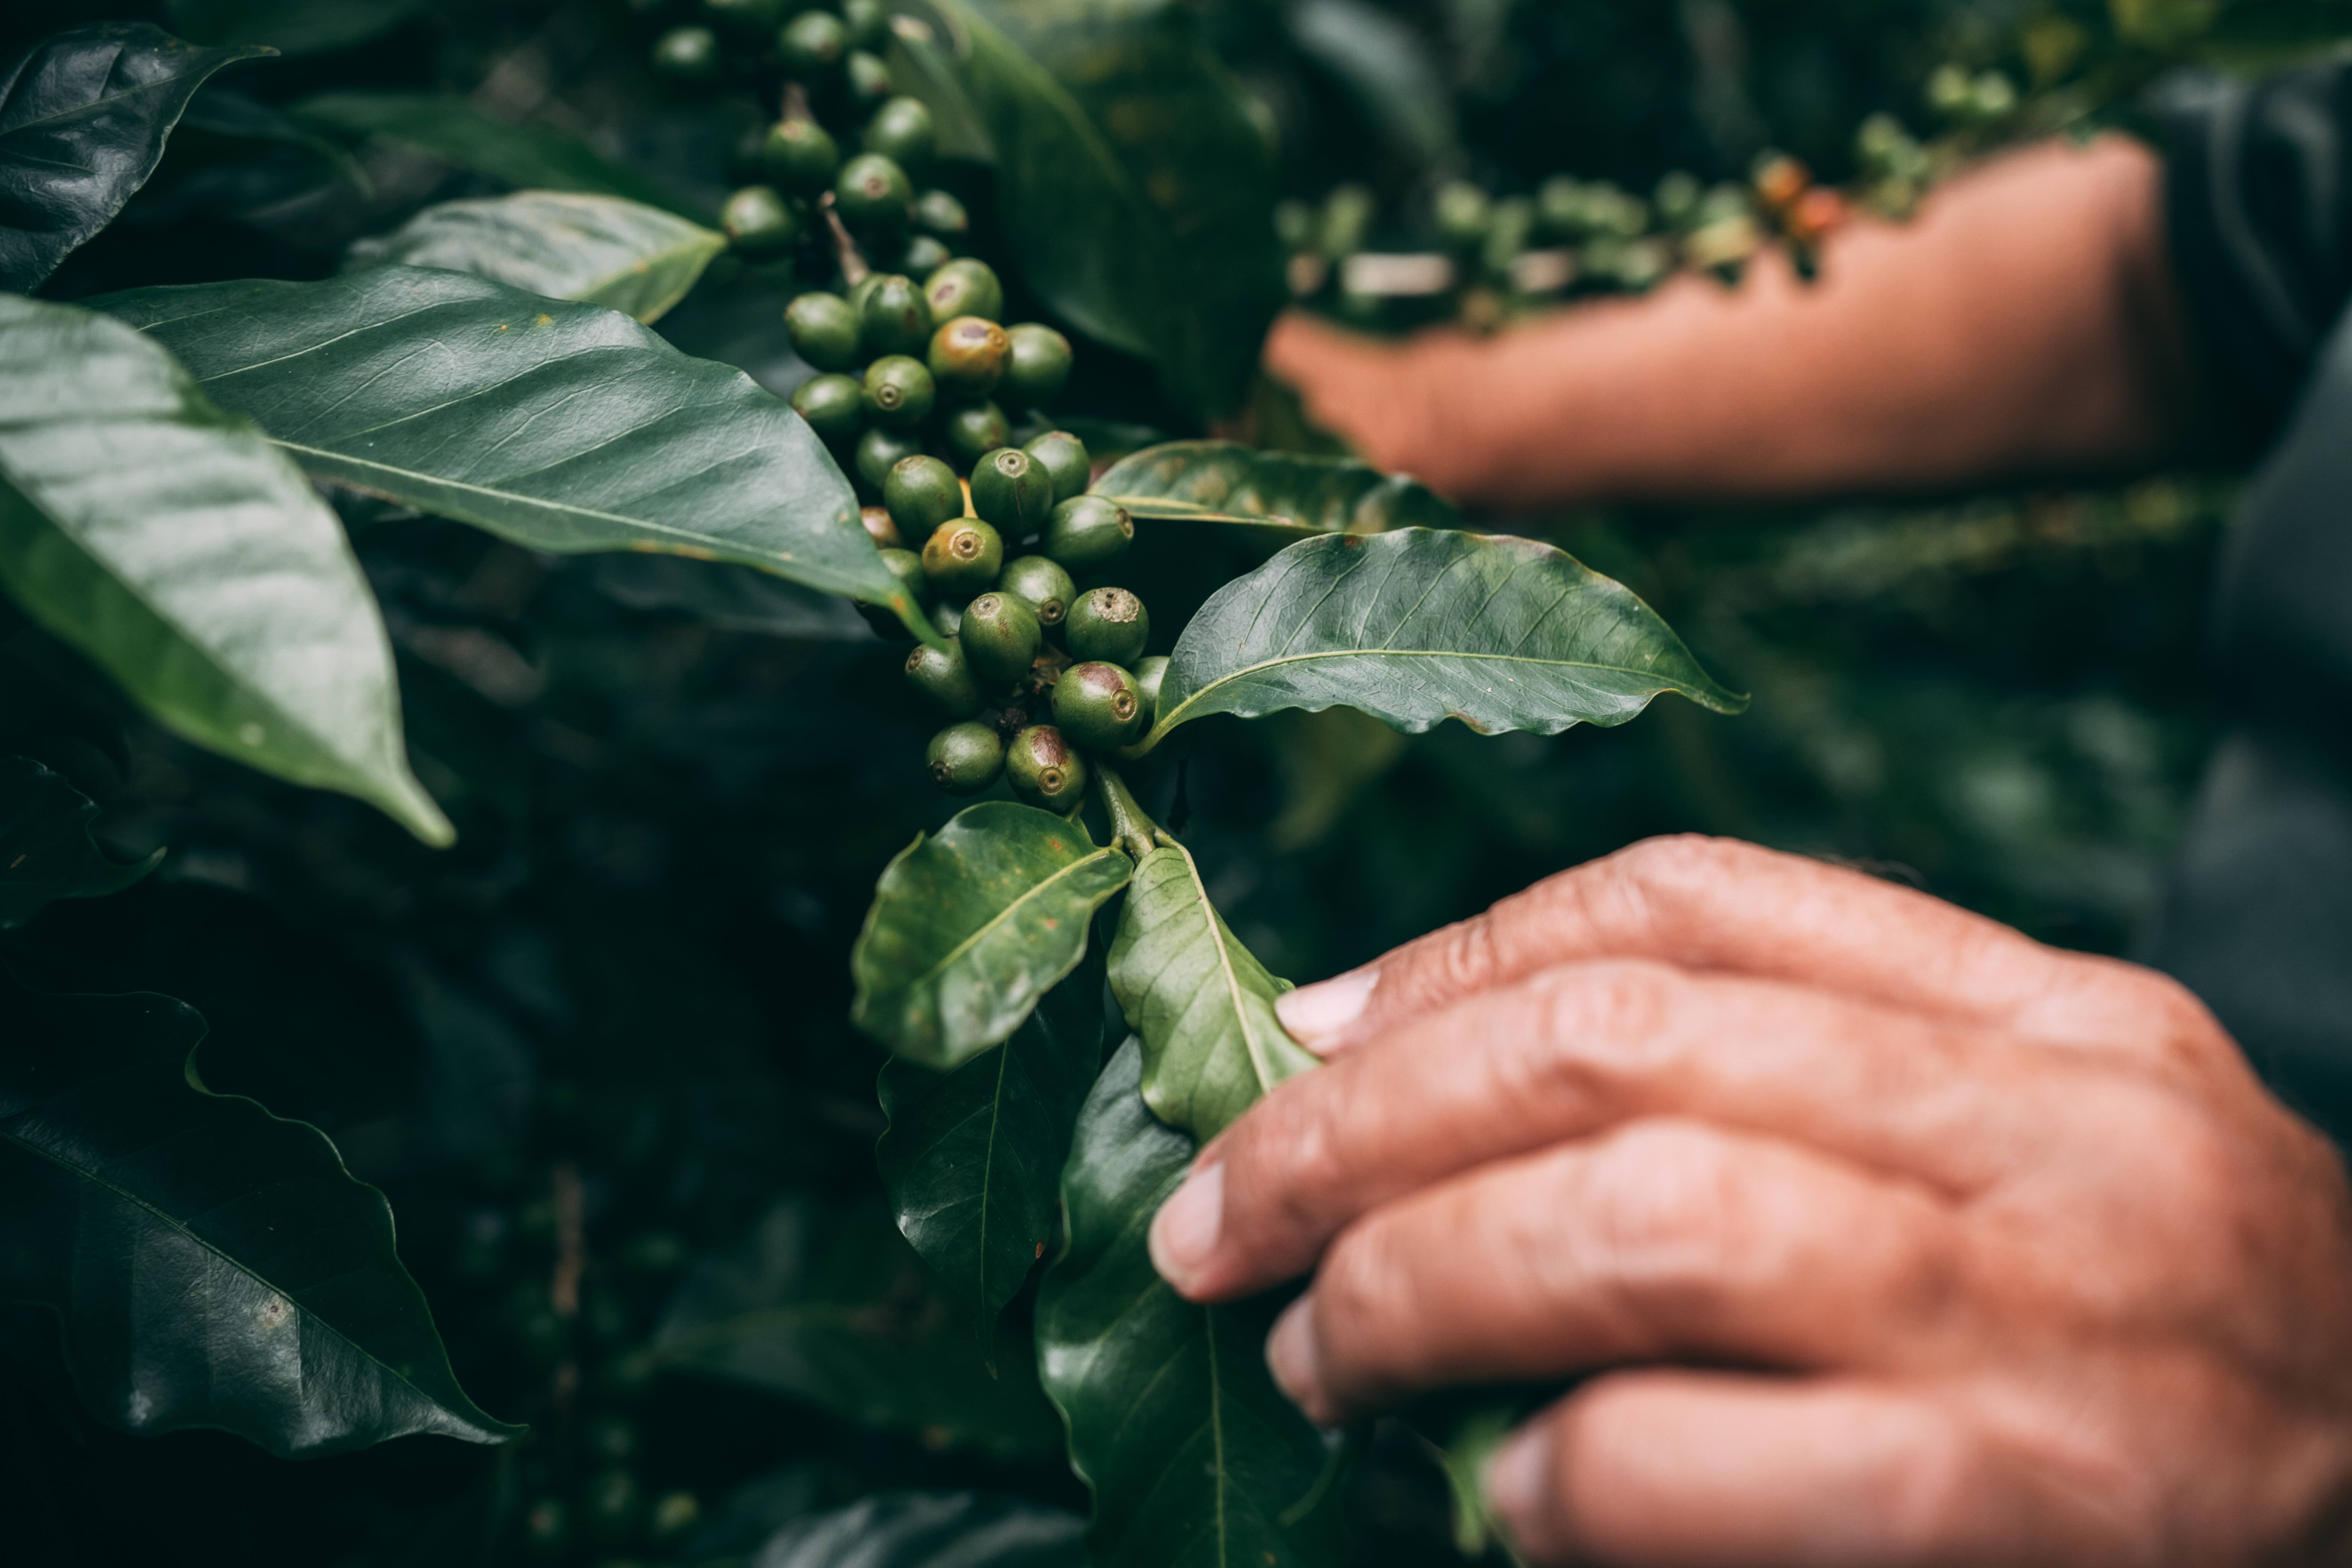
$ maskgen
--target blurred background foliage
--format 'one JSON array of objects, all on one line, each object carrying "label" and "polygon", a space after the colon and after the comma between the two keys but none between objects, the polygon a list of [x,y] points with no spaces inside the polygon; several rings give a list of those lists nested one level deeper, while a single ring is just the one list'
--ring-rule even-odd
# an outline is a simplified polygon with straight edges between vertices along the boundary
[{"label": "blurred background foliage", "polygon": [[[0,940],[0,963],[40,988],[164,991],[208,1019],[205,1081],[325,1128],[356,1175],[383,1186],[467,1390],[534,1436],[501,1450],[421,1441],[292,1467],[208,1433],[141,1443],[93,1425],[71,1395],[51,1321],[0,1309],[0,1541],[25,1563],[411,1564],[745,1561],[792,1521],[881,1489],[977,1486],[1082,1510],[1027,1388],[936,1370],[972,1363],[877,1207],[874,1049],[847,1028],[847,953],[878,869],[913,831],[950,813],[911,764],[928,727],[900,693],[897,652],[840,604],[730,569],[646,557],[554,558],[338,496],[394,637],[417,771],[460,828],[456,848],[435,853],[356,802],[279,785],[171,740],[0,601],[0,752],[37,758],[102,805],[99,837],[122,858],[170,848],[158,872],[121,896],[58,905]],[[1455,728],[1404,738],[1348,711],[1202,725],[1150,803],[1181,822],[1235,931],[1279,974],[1318,979],[1577,861],[1661,831],[1725,832],[1873,867],[2073,947],[2126,953],[2151,910],[2210,728],[2200,672],[2206,595],[2234,477],[2200,473],[1888,504],[1484,520],[1549,537],[1643,593],[1755,707],[1731,721],[1670,700],[1623,730],[1479,740]],[[1292,198],[1359,183],[1404,226],[1445,177],[1518,195],[1562,171],[1647,193],[1669,171],[1738,182],[1768,148],[1847,182],[1862,122],[1890,114],[1923,141],[1951,132],[1927,101],[1938,67],[2004,74],[2019,102],[1967,144],[2126,120],[2135,93],[2184,61],[2257,69],[2352,33],[2346,0],[1198,0],[1199,22],[1265,110]],[[661,0],[176,0],[146,8],[34,0],[0,14],[0,55],[77,20],[137,15],[198,40],[271,42],[283,58],[231,70],[198,100],[151,186],[42,292],[64,300],[133,283],[329,275],[352,240],[387,230],[428,202],[554,183],[583,144],[691,211],[715,210],[753,104],[664,99],[644,68]],[[660,330],[783,391],[801,377],[772,303],[724,258]],[[1357,1512],[1368,1555],[1414,1562],[1449,1553],[1435,1474],[1399,1449],[1370,1468]],[[1126,425],[1186,433],[1135,362],[1082,344],[1078,389],[1099,456]],[[325,95],[384,90],[464,95],[489,152],[383,134]],[[1258,436],[1315,443],[1262,388]]]}]

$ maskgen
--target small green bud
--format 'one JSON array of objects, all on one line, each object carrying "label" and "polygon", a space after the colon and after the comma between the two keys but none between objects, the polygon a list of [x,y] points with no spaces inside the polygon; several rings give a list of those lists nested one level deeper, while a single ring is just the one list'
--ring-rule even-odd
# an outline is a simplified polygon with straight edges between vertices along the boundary
[{"label": "small green bud", "polygon": [[922,551],[923,568],[937,590],[946,594],[972,594],[982,592],[993,583],[1002,568],[1003,557],[1002,537],[994,527],[977,518],[958,518],[940,524],[926,542]]},{"label": "small green bud", "polygon": [[731,193],[722,210],[721,224],[734,247],[753,256],[772,256],[786,249],[805,237],[806,226],[772,187],[751,184]]},{"label": "small green bud", "polygon": [[783,319],[794,351],[808,363],[823,372],[846,372],[858,362],[861,324],[851,303],[825,291],[799,294],[787,305]]},{"label": "small green bud", "polygon": [[1060,502],[1050,516],[1044,532],[1042,552],[1075,573],[1106,566],[1124,554],[1134,538],[1134,521],[1126,509],[1102,496],[1082,495]]},{"label": "small green bud", "polygon": [[843,446],[854,442],[866,426],[863,388],[858,379],[835,373],[813,377],[795,390],[791,400],[793,407],[829,446]]},{"label": "small green bud", "polygon": [[839,16],[820,9],[810,9],[791,19],[779,32],[777,43],[778,59],[787,78],[807,83],[825,80],[839,69],[848,47],[848,35]]},{"label": "small green bud", "polygon": [[902,275],[884,274],[871,279],[860,307],[861,346],[866,353],[876,356],[891,354],[918,355],[924,353],[933,335],[933,321],[929,306],[911,279]]},{"label": "small green bud", "polygon": [[961,405],[950,410],[943,423],[943,437],[947,447],[959,464],[970,469],[986,454],[1009,443],[1010,426],[1000,406],[990,401]]},{"label": "small green bud", "polygon": [[972,258],[954,259],[928,276],[923,289],[936,319],[943,321],[964,315],[977,316],[991,321],[1002,321],[1004,305],[1002,283],[988,264]]},{"label": "small green bud", "polygon": [[901,354],[879,358],[867,367],[864,384],[865,399],[869,416],[878,424],[908,430],[921,424],[933,409],[937,390],[929,372],[920,362]]},{"label": "small green bud", "polygon": [[953,719],[970,719],[981,711],[987,700],[970,666],[959,635],[950,637],[945,650],[920,644],[908,653],[904,668],[908,682]]},{"label": "small green bud", "polygon": [[1054,328],[1035,323],[1023,323],[1009,329],[1010,351],[1006,371],[1004,396],[1017,406],[1038,407],[1055,396],[1066,382],[1074,362],[1071,347],[1066,337]]},{"label": "small green bud", "polygon": [[895,89],[887,64],[877,54],[854,48],[846,58],[845,73],[849,97],[856,107],[872,110],[893,95]]},{"label": "small green bud", "polygon": [[1129,668],[1141,658],[1150,632],[1149,615],[1139,597],[1124,588],[1101,587],[1077,596],[1065,623],[1064,643],[1073,658],[1082,661],[1101,660]]},{"label": "small green bud", "polygon": [[1003,769],[1007,747],[992,726],[968,721],[950,726],[935,734],[927,750],[927,765],[933,783],[945,793],[960,796],[978,794],[989,787]]},{"label": "small green bud", "polygon": [[876,50],[884,47],[889,36],[889,18],[886,0],[843,0],[840,8],[846,34],[853,47],[859,50]]},{"label": "small green bud", "polygon": [[952,468],[940,459],[922,454],[903,458],[891,468],[883,484],[885,505],[905,537],[928,537],[940,524],[965,514],[962,487]]},{"label": "small green bud", "polygon": [[970,232],[970,218],[963,205],[951,192],[935,188],[921,192],[915,200],[914,221],[918,228],[944,239],[960,239]]},{"label": "small green bud", "polygon": [[863,132],[862,145],[865,152],[888,157],[911,174],[926,171],[937,153],[937,137],[931,111],[921,100],[909,97],[894,97],[882,104]]},{"label": "small green bud", "polygon": [[1170,661],[1166,656],[1153,656],[1141,660],[1132,668],[1139,694],[1143,703],[1144,721],[1147,725],[1156,721],[1159,714],[1160,694]]},{"label": "small green bud", "polygon": [[912,187],[906,174],[893,160],[870,153],[855,157],[844,165],[835,183],[835,209],[845,226],[856,231],[873,234],[895,233],[906,226],[911,218]]},{"label": "small green bud", "polygon": [[[917,433],[872,426],[859,437],[853,457],[857,474],[872,494],[880,495],[889,473],[898,461],[923,451],[923,443]],[[864,394],[861,386],[861,406]]]},{"label": "small green bud", "polygon": [[985,454],[974,467],[971,476],[972,510],[978,516],[1004,530],[1024,535],[1044,524],[1055,504],[1053,483],[1048,472],[1024,450],[1007,447]]},{"label": "small green bud", "polygon": [[[903,548],[887,547],[878,551],[886,569],[897,579],[902,590],[918,607],[928,607],[932,598],[932,589],[919,555]],[[880,636],[894,640],[905,639],[912,635],[888,605],[860,603],[856,606],[870,626]]]},{"label": "small green bud", "polygon": [[1042,633],[1036,615],[1025,600],[998,590],[973,598],[965,607],[958,638],[972,673],[984,682],[1003,687],[1026,676],[1041,645]]},{"label": "small green bud", "polygon": [[1045,468],[1054,481],[1055,493],[1061,501],[1084,494],[1091,483],[1091,458],[1081,440],[1068,432],[1055,429],[1033,438],[1022,448]]},{"label": "small green bud", "polygon": [[718,37],[710,28],[703,26],[680,26],[662,34],[654,46],[651,58],[654,71],[671,81],[683,84],[707,81],[717,78],[721,65]]},{"label": "small green bud", "polygon": [[1030,605],[1041,626],[1049,629],[1062,625],[1076,592],[1069,573],[1047,557],[1033,554],[1017,558],[1005,563],[997,584],[998,591],[1018,596]]},{"label": "small green bud", "polygon": [[940,387],[961,397],[985,396],[1003,376],[1010,346],[1004,329],[978,316],[962,316],[948,321],[932,335],[928,349],[927,365]]},{"label": "small green bud", "polygon": [[898,262],[899,271],[912,275],[925,275],[953,258],[953,252],[945,243],[930,234],[919,234],[910,238]]},{"label": "small green bud", "polygon": [[1140,733],[1148,717],[1133,677],[1127,669],[1109,662],[1087,660],[1062,671],[1053,689],[1052,709],[1055,723],[1069,740],[1084,749],[1113,750],[1129,743]]},{"label": "small green bud", "polygon": [[778,185],[805,196],[813,196],[831,186],[839,170],[840,155],[834,137],[814,120],[804,117],[783,119],[769,128],[760,143],[760,163]]},{"label": "small green bud", "polygon": [[1021,730],[1013,738],[1004,758],[1005,773],[1014,795],[1024,803],[1065,815],[1083,801],[1087,781],[1087,763],[1055,727],[1042,725]]}]

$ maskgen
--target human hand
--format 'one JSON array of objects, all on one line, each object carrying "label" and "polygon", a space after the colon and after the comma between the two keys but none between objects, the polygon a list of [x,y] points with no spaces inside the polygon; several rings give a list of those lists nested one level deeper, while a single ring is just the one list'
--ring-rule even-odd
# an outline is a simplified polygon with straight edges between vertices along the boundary
[{"label": "human hand", "polygon": [[1316,1421],[1338,1424],[1440,1385],[1593,1376],[1520,1430],[1488,1470],[1489,1501],[1531,1560],[1652,1563],[2337,1563],[2352,1551],[2352,1194],[2333,1149],[2266,1095],[2213,1018],[2177,984],[2127,963],[2058,952],[1927,897],[1831,867],[1724,841],[1660,839],[1557,878],[1349,975],[1286,997],[1285,1022],[1330,1063],[1283,1084],[1208,1148],[1153,1223],[1154,1261],[1188,1298],[1229,1300],[1315,1270],[1268,1342],[1276,1380]]},{"label": "human hand", "polygon": [[1401,340],[1383,341],[1344,331],[1295,310],[1278,319],[1266,339],[1263,357],[1266,371],[1294,390],[1312,424],[1344,439],[1364,461],[1383,471],[1409,473],[1449,494],[1475,492],[1488,475],[1475,422],[1462,417],[1461,384],[1474,369],[1478,345],[1457,332],[1433,331]]}]

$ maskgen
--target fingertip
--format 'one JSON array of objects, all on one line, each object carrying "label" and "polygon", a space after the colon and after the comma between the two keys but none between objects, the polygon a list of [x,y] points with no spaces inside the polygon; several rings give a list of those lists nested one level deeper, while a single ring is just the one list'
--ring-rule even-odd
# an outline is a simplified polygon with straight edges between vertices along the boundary
[{"label": "fingertip", "polygon": [[1223,1229],[1224,1173],[1222,1161],[1194,1170],[1156,1213],[1147,1233],[1147,1249],[1156,1270],[1181,1295],[1196,1300],[1202,1292]]},{"label": "fingertip", "polygon": [[1351,1028],[1363,1016],[1381,976],[1377,967],[1367,967],[1284,994],[1275,1002],[1277,1017],[1286,1030],[1300,1044],[1318,1056],[1328,1057],[1345,1047],[1350,1039]]},{"label": "fingertip", "polygon": [[1312,1293],[1300,1296],[1281,1314],[1265,1347],[1268,1369],[1280,1391],[1316,1425],[1328,1427],[1336,1422],[1321,1383],[1319,1346],[1313,1320]]},{"label": "fingertip", "polygon": [[1546,1415],[1523,1426],[1489,1460],[1481,1481],[1487,1509],[1523,1559],[1553,1556],[1550,1531],[1550,1501],[1557,1468],[1557,1438],[1552,1419]]}]

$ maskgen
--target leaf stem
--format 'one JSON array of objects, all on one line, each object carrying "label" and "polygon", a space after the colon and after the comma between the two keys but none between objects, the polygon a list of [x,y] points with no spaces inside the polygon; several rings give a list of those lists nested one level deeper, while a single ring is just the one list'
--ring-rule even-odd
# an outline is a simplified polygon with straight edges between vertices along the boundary
[{"label": "leaf stem", "polygon": [[1094,785],[1110,820],[1113,839],[1124,852],[1139,862],[1150,852],[1161,830],[1139,804],[1121,775],[1106,763],[1098,763],[1094,773]]}]

